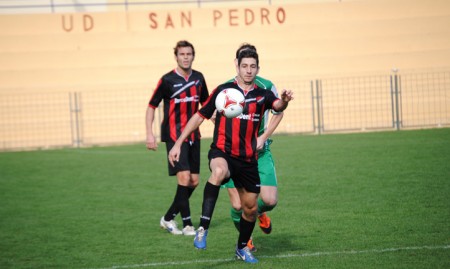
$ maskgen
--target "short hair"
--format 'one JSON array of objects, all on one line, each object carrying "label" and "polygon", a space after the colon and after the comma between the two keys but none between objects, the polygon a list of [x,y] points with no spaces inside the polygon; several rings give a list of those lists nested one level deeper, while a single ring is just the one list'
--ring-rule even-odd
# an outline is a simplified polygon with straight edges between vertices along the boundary
[{"label": "short hair", "polygon": [[236,54],[236,59],[240,58],[239,57],[240,52],[242,52],[244,50],[252,50],[256,52],[257,50],[255,46],[251,44],[247,43],[244,43],[237,49]]},{"label": "short hair", "polygon": [[193,56],[195,56],[195,50],[193,45],[189,42],[185,40],[181,40],[180,42],[179,40],[174,48],[174,52],[175,56],[177,56],[178,50],[179,48],[186,47],[191,47],[192,49]]},{"label": "short hair", "polygon": [[259,67],[259,58],[258,54],[255,50],[247,49],[240,52],[238,58],[238,64],[239,66],[243,58],[254,58],[256,61],[257,66]]}]

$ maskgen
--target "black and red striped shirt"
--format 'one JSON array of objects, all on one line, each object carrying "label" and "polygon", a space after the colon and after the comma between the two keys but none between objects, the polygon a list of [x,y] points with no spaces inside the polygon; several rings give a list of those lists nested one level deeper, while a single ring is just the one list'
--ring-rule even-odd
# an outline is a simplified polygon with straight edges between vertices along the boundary
[{"label": "black and red striped shirt", "polygon": [[[165,142],[170,141],[176,141],[181,134],[190,118],[198,111],[200,102],[203,105],[209,96],[209,94],[205,80],[202,73],[193,69],[189,77],[185,77],[180,74],[175,69],[162,76],[158,83],[156,88],[149,102],[149,106],[153,108],[157,108],[161,101],[164,100],[164,117],[161,123],[161,141]],[[201,135],[199,129],[196,129],[187,140],[194,141],[199,140]]]},{"label": "black and red striped shirt", "polygon": [[236,158],[249,162],[253,162],[257,161],[257,153],[256,149],[258,132],[265,110],[272,109],[273,103],[278,99],[273,92],[260,88],[256,85],[249,91],[245,93],[237,84],[235,80],[232,82],[228,82],[219,86],[214,90],[204,106],[198,112],[200,116],[207,119],[211,118],[215,110],[215,100],[218,93],[227,88],[233,88],[237,89],[243,93],[245,97],[245,106],[242,115],[231,119],[224,116],[220,113],[216,113],[213,141],[210,147],[216,148]]}]

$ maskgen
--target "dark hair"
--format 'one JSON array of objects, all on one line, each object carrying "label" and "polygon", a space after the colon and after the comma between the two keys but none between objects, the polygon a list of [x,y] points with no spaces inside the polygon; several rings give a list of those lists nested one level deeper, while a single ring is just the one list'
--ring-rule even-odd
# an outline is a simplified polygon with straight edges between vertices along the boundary
[{"label": "dark hair", "polygon": [[252,50],[256,52],[257,50],[255,46],[248,43],[244,43],[237,49],[236,54],[236,59],[240,58],[239,57],[240,52],[244,50]]},{"label": "dark hair", "polygon": [[178,41],[174,49],[174,54],[177,55],[178,51],[179,48],[184,47],[191,47],[192,49],[193,56],[195,56],[195,50],[193,45],[189,42],[185,40],[180,40],[182,41]]},{"label": "dark hair", "polygon": [[238,58],[238,64],[239,66],[243,58],[254,58],[256,61],[257,66],[259,67],[259,58],[258,53],[254,50],[248,49],[240,52]]}]

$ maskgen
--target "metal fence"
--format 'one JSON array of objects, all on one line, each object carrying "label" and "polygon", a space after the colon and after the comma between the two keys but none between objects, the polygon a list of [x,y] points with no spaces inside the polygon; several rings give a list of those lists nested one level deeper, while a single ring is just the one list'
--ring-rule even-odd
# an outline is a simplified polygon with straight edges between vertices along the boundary
[{"label": "metal fence", "polygon": [[450,71],[431,71],[429,72],[415,72],[399,74],[395,72],[388,75],[377,75],[320,79],[311,82],[311,93],[313,100],[313,109],[316,114],[314,118],[314,133],[320,133],[383,130],[393,130],[450,126]]},{"label": "metal fence", "polygon": [[[295,99],[290,105],[276,133],[298,134],[302,133],[319,134],[342,132],[364,132],[378,130],[398,130],[416,128],[450,127],[450,71],[431,71],[425,72],[398,73],[348,77],[332,77],[312,80],[286,81],[276,82],[284,88],[294,89]],[[0,93],[0,151],[64,147],[80,147],[143,142],[145,138],[145,112],[151,92],[148,88],[131,86],[118,89],[110,89],[78,92]],[[211,137],[213,125],[207,122],[201,126],[203,137]],[[156,121],[161,122],[161,107],[156,114]],[[155,125],[155,133],[159,133],[159,126]]]}]

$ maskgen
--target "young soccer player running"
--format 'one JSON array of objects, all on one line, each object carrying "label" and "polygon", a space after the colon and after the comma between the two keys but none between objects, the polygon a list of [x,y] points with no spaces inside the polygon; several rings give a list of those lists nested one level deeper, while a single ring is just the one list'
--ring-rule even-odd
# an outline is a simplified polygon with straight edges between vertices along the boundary
[{"label": "young soccer player running", "polygon": [[[166,143],[166,149],[168,153],[182,132],[189,119],[198,111],[199,103],[204,103],[207,99],[209,94],[203,74],[191,68],[195,57],[195,51],[193,45],[187,41],[179,41],[174,48],[175,59],[177,63],[177,67],[163,76],[159,81],[149,102],[146,114],[146,128],[147,134],[146,145],[149,150],[155,151],[158,146],[153,131],[153,127],[155,110],[162,100],[164,103],[164,116],[161,126],[161,141]],[[181,142],[181,154],[179,160],[175,166],[168,164],[169,176],[177,176],[177,188],[174,199],[171,205],[164,216],[160,219],[160,226],[172,234],[177,235],[183,234],[192,236],[195,235],[195,229],[191,220],[189,198],[199,182],[200,160],[200,134],[199,129],[190,130],[190,135],[183,138]],[[177,224],[174,219],[179,212],[183,222],[183,230],[178,229]]]},{"label": "young soccer player running", "polygon": [[232,82],[224,83],[215,89],[204,106],[190,120],[170,151],[168,157],[171,164],[176,165],[179,161],[182,142],[189,136],[191,132],[197,129],[205,119],[211,118],[215,112],[215,100],[219,92],[228,88],[236,88],[245,95],[245,106],[243,115],[235,118],[227,118],[219,113],[216,115],[213,139],[208,156],[211,174],[204,188],[202,211],[199,228],[197,229],[194,241],[194,246],[199,249],[206,249],[206,241],[209,227],[222,182],[228,180],[232,177],[237,188],[242,206],[243,212],[240,222],[239,234],[235,252],[236,257],[248,263],[254,263],[258,262],[251,252],[247,245],[255,226],[257,214],[257,201],[260,190],[260,179],[258,171],[257,152],[257,137],[263,113],[269,108],[279,112],[284,111],[293,97],[293,92],[284,90],[278,99],[273,92],[259,88],[254,82],[259,69],[259,61],[258,54],[253,50],[246,50],[239,54],[236,79]]},{"label": "young soccer player running", "polygon": [[[274,162],[270,148],[272,141],[271,136],[283,118],[283,112],[278,112],[271,110],[272,114],[269,122],[269,110],[266,110],[263,116],[258,133],[257,143],[258,159],[258,168],[261,184],[260,194],[258,200],[258,214],[259,226],[265,234],[270,234],[272,230],[272,225],[270,217],[265,213],[272,210],[277,205],[278,199],[277,179]],[[235,226],[239,231],[239,225],[242,213],[241,203],[237,189],[235,187],[233,180],[231,180],[221,186],[227,188],[231,204],[230,215]],[[278,94],[275,85],[270,81],[259,76],[256,76],[255,83],[259,88],[272,91],[278,98]],[[239,53],[245,50],[252,50],[257,51],[255,46],[244,42],[236,51],[235,65],[237,66]],[[256,251],[252,237],[248,242],[248,246],[251,251]]]}]

